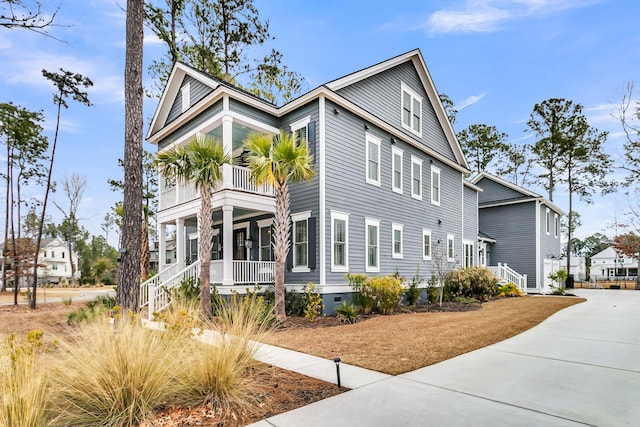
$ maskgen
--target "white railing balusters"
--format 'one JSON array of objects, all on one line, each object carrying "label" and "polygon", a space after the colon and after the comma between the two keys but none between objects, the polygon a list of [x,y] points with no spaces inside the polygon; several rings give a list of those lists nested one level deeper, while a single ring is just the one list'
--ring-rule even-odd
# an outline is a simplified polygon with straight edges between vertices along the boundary
[{"label": "white railing balusters", "polygon": [[522,275],[517,272],[510,267],[505,263],[498,263],[497,266],[493,266],[487,267],[499,280],[513,283],[519,287],[523,292],[527,292],[527,275]]}]

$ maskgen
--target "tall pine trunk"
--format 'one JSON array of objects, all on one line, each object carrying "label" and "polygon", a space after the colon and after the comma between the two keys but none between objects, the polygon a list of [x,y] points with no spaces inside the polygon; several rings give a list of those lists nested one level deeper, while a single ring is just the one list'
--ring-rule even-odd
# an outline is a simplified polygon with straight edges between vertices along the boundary
[{"label": "tall pine trunk", "polygon": [[120,237],[121,259],[118,278],[117,299],[123,310],[137,312],[139,308],[140,270],[141,247],[142,209],[142,155],[143,97],[142,74],[143,38],[144,0],[127,0],[126,27],[125,92],[124,185],[122,232]]},{"label": "tall pine trunk", "polygon": [[148,224],[146,220],[142,220],[141,245],[141,259],[140,263],[141,281],[145,281],[149,275],[149,264],[150,256],[149,247],[148,228]]}]

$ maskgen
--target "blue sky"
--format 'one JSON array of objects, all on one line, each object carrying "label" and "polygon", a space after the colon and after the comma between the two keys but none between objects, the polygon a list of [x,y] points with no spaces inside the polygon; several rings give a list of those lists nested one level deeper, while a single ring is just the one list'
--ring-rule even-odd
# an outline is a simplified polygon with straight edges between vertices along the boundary
[{"label": "blue sky", "polygon": [[[590,125],[610,132],[607,149],[616,160],[621,160],[621,147],[624,141],[618,121],[611,116],[627,82],[638,78],[640,67],[640,34],[637,30],[640,6],[638,0],[514,0],[350,1],[254,0],[262,19],[268,19],[273,40],[264,48],[281,50],[287,66],[305,77],[309,89],[349,73],[413,49],[420,48],[438,91],[448,94],[459,110],[456,132],[473,123],[486,123],[508,134],[511,141],[534,142],[533,135],[524,132],[533,105],[551,97],[565,98],[584,105]],[[80,214],[82,224],[94,234],[103,234],[99,225],[120,195],[110,191],[106,179],[122,177],[116,160],[123,155],[124,115],[123,84],[125,25],[124,0],[61,0],[57,22],[62,25],[51,31],[62,42],[25,31],[0,29],[0,102],[11,102],[33,110],[45,110],[47,134],[52,140],[56,114],[52,101],[53,86],[40,75],[43,68],[52,71],[62,68],[90,77],[95,85],[88,93],[94,105],[89,108],[73,102],[63,113],[54,177],[59,182],[74,172],[86,177],[88,184]],[[602,230],[611,236],[616,215],[620,222],[630,203],[622,193],[595,198],[591,206],[578,201],[575,209],[582,214],[583,225],[576,234],[582,238]],[[149,33],[145,38],[145,64],[160,56],[164,49]],[[157,100],[146,100],[144,113],[147,124],[154,112]],[[563,210],[568,208],[566,194],[559,190],[553,199]],[[57,222],[59,214],[50,204],[49,212]],[[116,246],[115,232],[111,232],[109,241]],[[52,196],[63,203],[62,193]],[[33,191],[32,196],[42,196],[41,192]],[[543,189],[531,188],[543,194]]]}]

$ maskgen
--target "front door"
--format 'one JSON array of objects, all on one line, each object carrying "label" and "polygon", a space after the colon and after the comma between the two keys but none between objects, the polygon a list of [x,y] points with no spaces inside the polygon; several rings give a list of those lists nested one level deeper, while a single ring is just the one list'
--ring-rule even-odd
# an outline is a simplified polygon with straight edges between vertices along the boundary
[{"label": "front door", "polygon": [[233,259],[236,260],[247,260],[246,253],[245,245],[246,233],[246,229],[237,229],[233,231],[234,248]]}]

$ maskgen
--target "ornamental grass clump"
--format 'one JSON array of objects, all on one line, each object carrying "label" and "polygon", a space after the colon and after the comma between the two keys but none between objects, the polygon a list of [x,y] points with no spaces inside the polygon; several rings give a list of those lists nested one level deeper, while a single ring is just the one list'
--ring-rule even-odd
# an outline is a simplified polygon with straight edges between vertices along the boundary
[{"label": "ornamental grass clump", "polygon": [[24,342],[19,342],[14,334],[9,336],[0,350],[0,427],[39,427],[47,424],[47,413],[46,408],[48,391],[47,386],[47,371],[44,365],[41,346],[42,330],[29,331]]},{"label": "ornamental grass clump", "polygon": [[257,389],[249,374],[260,365],[254,357],[260,346],[257,340],[263,340],[272,329],[275,321],[275,313],[272,305],[265,302],[263,297],[255,293],[245,296],[233,295],[230,302],[221,302],[216,309],[217,315],[210,325],[204,327],[213,331],[204,334],[199,338],[207,344],[197,342],[192,349],[190,357],[190,369],[185,378],[190,392],[189,403],[193,405],[204,404],[228,406],[229,405],[248,405],[254,403],[261,390]]},{"label": "ornamental grass clump", "polygon": [[185,361],[190,355],[191,335],[167,334],[145,329],[134,316],[117,319],[113,326],[106,318],[80,327],[73,341],[61,344],[61,350],[51,364],[52,396],[52,409],[55,416],[53,425],[94,426],[134,426],[153,417],[155,411],[171,403],[182,402],[187,394],[186,384],[183,380],[190,368]]}]

